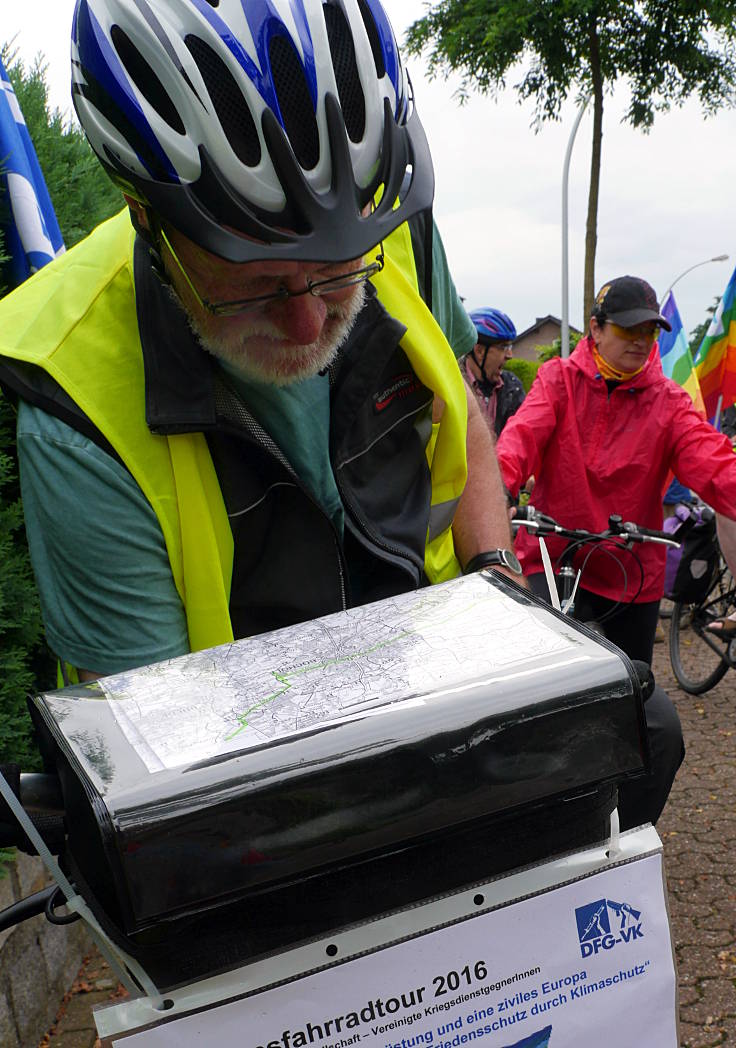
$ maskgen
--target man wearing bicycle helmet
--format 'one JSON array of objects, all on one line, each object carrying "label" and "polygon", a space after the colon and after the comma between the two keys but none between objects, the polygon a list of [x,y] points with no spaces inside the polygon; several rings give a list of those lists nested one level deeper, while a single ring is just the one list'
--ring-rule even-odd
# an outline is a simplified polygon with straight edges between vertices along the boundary
[{"label": "man wearing bicycle helmet", "polygon": [[498,436],[509,418],[514,414],[524,399],[523,385],[517,376],[503,369],[505,364],[512,356],[513,342],[517,333],[514,325],[508,315],[493,307],[485,307],[470,312],[470,318],[475,326],[477,334],[477,341],[470,353],[464,356],[460,362],[465,380],[474,393],[491,432]]},{"label": "man wearing bicycle helmet", "polygon": [[453,577],[477,554],[511,544],[498,473],[483,421],[465,392],[452,351],[421,297],[408,222],[430,209],[434,189],[431,159],[388,19],[377,0],[293,1],[262,6],[239,0],[76,0],[72,44],[73,98],[81,124],[102,165],[122,190],[129,209],[96,229],[90,237],[4,300],[0,317],[0,366],[3,382],[20,401],[18,443],[29,539],[49,641],[63,665],[86,676],[116,672]]},{"label": "man wearing bicycle helmet", "polygon": [[[658,327],[670,328],[667,320],[660,312],[655,292],[645,280],[627,275],[604,284],[595,301],[588,332],[568,359],[553,359],[542,366],[524,403],[505,428],[497,446],[505,482],[514,497],[528,476],[535,474],[534,505],[565,527],[605,531],[611,513],[649,529],[662,529],[662,498],[672,473],[726,517],[724,530],[731,535],[736,514],[736,460],[728,439],[714,430],[695,410],[689,394],[662,373],[657,342]],[[581,617],[602,621],[608,637],[634,659],[651,662],[665,569],[665,547],[650,543],[634,547],[630,556],[580,547],[572,565],[583,570],[578,605]],[[658,686],[646,706],[654,774],[623,788],[620,810],[624,826],[658,819],[684,752],[678,716],[664,691]],[[545,594],[539,541],[522,531],[517,540],[517,551],[534,590]],[[553,564],[561,554],[566,542],[552,536],[547,542]]]}]

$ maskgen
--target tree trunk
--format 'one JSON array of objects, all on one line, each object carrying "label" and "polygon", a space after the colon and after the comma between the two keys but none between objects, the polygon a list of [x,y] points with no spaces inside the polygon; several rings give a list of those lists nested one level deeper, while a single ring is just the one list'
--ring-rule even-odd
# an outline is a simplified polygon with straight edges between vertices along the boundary
[{"label": "tree trunk", "polygon": [[587,330],[587,324],[591,314],[596,291],[595,284],[595,260],[597,244],[597,217],[599,194],[602,141],[603,99],[603,83],[601,73],[599,43],[596,20],[593,14],[589,32],[589,47],[591,74],[593,91],[593,132],[588,207],[586,226],[584,275],[584,305],[583,330]]}]

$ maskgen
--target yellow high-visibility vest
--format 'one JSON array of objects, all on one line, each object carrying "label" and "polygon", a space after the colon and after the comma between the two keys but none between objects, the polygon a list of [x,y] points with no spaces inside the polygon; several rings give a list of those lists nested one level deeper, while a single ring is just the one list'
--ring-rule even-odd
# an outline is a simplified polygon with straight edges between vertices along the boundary
[{"label": "yellow high-visibility vest", "polygon": [[[0,355],[42,367],[66,392],[111,444],[153,507],[163,533],[174,581],[185,610],[192,652],[233,640],[228,606],[233,560],[233,540],[217,476],[204,435],[200,433],[153,435],[146,426],[143,358],[137,325],[133,271],[134,231],[126,210],[99,226],[88,238],[20,286],[0,303]],[[432,480],[432,502],[425,551],[425,574],[434,583],[460,574],[452,539],[451,522],[466,479],[465,442],[467,407],[462,377],[450,347],[419,294],[408,226],[404,225],[387,239],[385,269],[374,279],[379,298],[388,312],[408,328],[400,343],[420,381],[445,403],[441,423],[435,425],[426,452]]]}]

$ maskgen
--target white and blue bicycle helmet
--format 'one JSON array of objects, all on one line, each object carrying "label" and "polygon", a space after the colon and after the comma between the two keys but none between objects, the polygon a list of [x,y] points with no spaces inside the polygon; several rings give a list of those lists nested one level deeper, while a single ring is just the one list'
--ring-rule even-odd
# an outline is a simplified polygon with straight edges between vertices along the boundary
[{"label": "white and blue bicycle helmet", "polygon": [[476,328],[478,342],[485,345],[497,342],[510,342],[516,339],[517,333],[515,326],[508,315],[498,309],[491,307],[485,307],[471,311],[469,315]]},{"label": "white and blue bicycle helmet", "polygon": [[[266,258],[341,262],[360,257],[409,217],[431,205],[434,186],[431,158],[388,18],[378,0],[77,0],[72,31],[72,91],[76,112],[95,153],[118,185],[205,249],[235,263]],[[396,207],[399,190],[408,174],[409,187]],[[367,213],[380,186],[383,194]]]}]

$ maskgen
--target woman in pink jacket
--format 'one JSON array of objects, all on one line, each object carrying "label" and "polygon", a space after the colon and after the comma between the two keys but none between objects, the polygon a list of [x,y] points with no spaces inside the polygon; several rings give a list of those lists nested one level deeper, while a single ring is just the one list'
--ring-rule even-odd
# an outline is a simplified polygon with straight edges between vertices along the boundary
[{"label": "woman in pink jacket", "polygon": [[[514,496],[530,476],[535,475],[534,505],[565,526],[605,531],[611,513],[649,528],[662,528],[662,497],[671,473],[727,518],[736,518],[736,460],[729,440],[714,430],[695,410],[688,394],[662,373],[656,337],[660,326],[670,330],[669,322],[661,315],[654,290],[641,278],[622,276],[605,284],[596,298],[589,331],[569,358],[549,360],[540,370],[523,404],[509,421],[498,442],[497,451],[505,483]],[[624,565],[626,576],[610,556],[598,551],[588,559],[576,603],[580,619],[605,619],[606,634],[631,658],[650,663],[664,578],[665,548],[645,543],[636,548],[640,569],[633,557]],[[655,773],[622,789],[620,811],[624,825],[658,818],[684,752],[678,717],[665,692],[658,686],[646,706]],[[534,591],[546,594],[538,540],[522,530],[517,537],[517,552]],[[547,542],[553,562],[565,546],[565,540],[550,538]],[[590,549],[579,552],[579,567]]]}]

